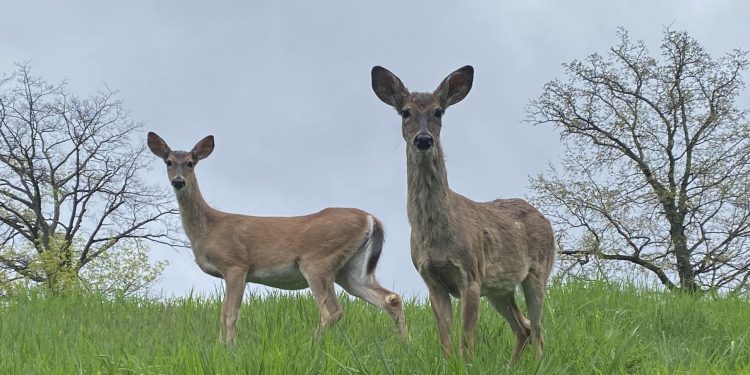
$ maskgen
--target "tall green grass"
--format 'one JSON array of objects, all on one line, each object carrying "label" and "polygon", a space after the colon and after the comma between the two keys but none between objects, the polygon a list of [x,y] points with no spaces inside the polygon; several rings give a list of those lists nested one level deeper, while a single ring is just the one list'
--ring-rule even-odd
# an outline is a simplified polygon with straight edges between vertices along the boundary
[{"label": "tall green grass", "polygon": [[[411,335],[409,342],[400,340],[391,321],[385,314],[361,301],[342,297],[344,318],[318,341],[312,337],[318,320],[317,308],[310,296],[281,294],[249,299],[242,308],[236,347],[227,347],[218,341],[220,300],[191,297],[164,301],[131,298],[110,300],[88,295],[47,297],[29,291],[0,300],[0,374],[454,374],[493,374],[511,372],[507,365],[514,341],[510,330],[500,316],[483,301],[476,333],[475,359],[469,363],[459,358],[444,359],[440,354],[434,318],[428,305],[421,301],[409,301],[405,308]],[[611,374],[628,373],[651,374],[750,374],[750,305],[744,300],[701,297],[645,291],[633,287],[598,284],[570,283],[550,286],[544,317],[546,351],[542,361],[536,361],[528,350],[521,362],[512,369],[513,373],[566,374]]]}]

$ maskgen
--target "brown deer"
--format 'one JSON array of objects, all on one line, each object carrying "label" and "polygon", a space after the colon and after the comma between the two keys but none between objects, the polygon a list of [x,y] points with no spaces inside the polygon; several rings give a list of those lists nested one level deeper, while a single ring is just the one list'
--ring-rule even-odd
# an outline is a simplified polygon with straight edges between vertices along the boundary
[{"label": "brown deer", "polygon": [[147,143],[151,151],[166,162],[168,176],[177,198],[183,227],[191,245],[197,265],[207,274],[224,279],[226,285],[221,317],[222,336],[228,344],[234,343],[236,336],[236,323],[244,292],[246,281],[283,289],[296,290],[309,287],[320,309],[320,323],[315,335],[341,318],[342,310],[334,291],[334,281],[349,293],[381,308],[392,317],[402,337],[407,334],[401,299],[399,295],[384,288],[375,279],[374,272],[381,253],[384,237],[383,227],[380,221],[369,213],[354,208],[327,208],[311,215],[292,217],[258,217],[222,212],[209,206],[201,194],[194,169],[198,162],[211,154],[214,148],[214,139],[211,135],[199,141],[191,151],[172,151],[163,139],[149,131]]},{"label": "brown deer", "polygon": [[[554,243],[551,225],[539,211],[522,199],[500,199],[484,203],[475,202],[449,189],[440,136],[443,112],[450,106],[462,100],[472,88],[473,68],[466,65],[447,76],[433,93],[410,93],[400,79],[384,67],[376,66],[371,71],[373,89],[379,99],[395,108],[402,117],[402,133],[407,145],[408,218],[411,226],[411,252],[413,263],[428,287],[430,302],[437,321],[442,349],[446,357],[451,354],[451,332],[453,317],[450,295],[460,299],[462,326],[461,353],[469,357],[473,354],[474,328],[478,318],[480,296],[485,296],[491,304],[508,322],[517,338],[511,362],[516,362],[529,340],[533,343],[537,357],[542,355],[543,343],[541,322],[545,289],[554,259]],[[530,321],[523,316],[515,301],[515,288],[520,284],[525,295]]]}]

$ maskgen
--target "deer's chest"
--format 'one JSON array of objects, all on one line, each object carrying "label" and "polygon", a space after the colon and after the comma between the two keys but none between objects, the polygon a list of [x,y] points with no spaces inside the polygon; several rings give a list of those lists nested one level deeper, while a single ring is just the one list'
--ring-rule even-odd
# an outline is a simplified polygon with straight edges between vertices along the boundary
[{"label": "deer's chest", "polygon": [[458,297],[462,288],[471,280],[477,280],[477,271],[476,262],[465,252],[445,252],[434,249],[431,251],[419,252],[418,259],[414,259],[416,268],[422,277],[429,285],[447,290],[453,297]]},{"label": "deer's chest", "polygon": [[208,257],[202,256],[196,256],[195,260],[201,270],[205,273],[218,278],[223,278],[223,275],[219,267],[210,261]]}]

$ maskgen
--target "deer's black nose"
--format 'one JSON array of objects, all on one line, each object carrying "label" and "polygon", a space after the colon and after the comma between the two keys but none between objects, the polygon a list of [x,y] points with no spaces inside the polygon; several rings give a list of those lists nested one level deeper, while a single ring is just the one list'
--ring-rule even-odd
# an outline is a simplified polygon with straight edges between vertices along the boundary
[{"label": "deer's black nose", "polygon": [[431,135],[427,134],[419,134],[415,137],[414,141],[414,145],[420,150],[426,150],[430,148],[433,144],[434,143],[433,138]]},{"label": "deer's black nose", "polygon": [[176,178],[172,179],[171,183],[174,188],[179,189],[183,188],[185,185],[185,181],[183,178],[179,177],[174,177]]}]

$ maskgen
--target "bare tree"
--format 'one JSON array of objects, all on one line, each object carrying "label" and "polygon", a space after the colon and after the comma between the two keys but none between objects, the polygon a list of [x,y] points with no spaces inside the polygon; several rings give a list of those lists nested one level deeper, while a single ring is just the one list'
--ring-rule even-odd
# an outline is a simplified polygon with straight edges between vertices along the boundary
[{"label": "bare tree", "polygon": [[169,215],[177,214],[170,194],[142,181],[138,174],[147,166],[144,143],[140,138],[139,124],[131,120],[113,91],[108,90],[84,99],[68,93],[65,83],[54,86],[31,74],[28,64],[19,64],[15,72],[0,79],[0,269],[6,281],[25,278],[57,289],[78,276],[81,269],[118,246],[135,246],[133,242],[148,240],[171,245],[180,244],[173,234],[174,224]]},{"label": "bare tree", "polygon": [[[717,59],[711,57],[699,43],[686,32],[665,30],[659,58],[652,57],[642,41],[632,42],[624,29],[619,29],[619,43],[604,56],[593,54],[585,60],[564,64],[567,80],[556,79],[545,85],[543,94],[527,106],[530,123],[555,126],[560,129],[566,149],[560,164],[532,180],[536,203],[557,222],[563,234],[558,243],[568,270],[585,270],[602,266],[611,275],[616,267],[628,264],[655,277],[667,288],[694,291],[713,288],[729,291],[747,291],[750,266],[750,128],[745,115],[734,103],[744,87],[741,74],[748,68],[747,52],[735,50]],[[624,267],[614,273],[632,268]]]}]

